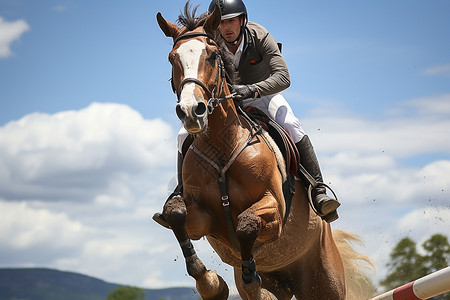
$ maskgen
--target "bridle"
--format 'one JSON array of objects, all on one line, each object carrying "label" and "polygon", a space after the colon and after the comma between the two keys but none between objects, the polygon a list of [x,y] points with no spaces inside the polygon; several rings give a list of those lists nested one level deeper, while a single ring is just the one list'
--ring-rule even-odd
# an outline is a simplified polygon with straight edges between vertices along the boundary
[{"label": "bridle", "polygon": [[[203,82],[196,78],[190,77],[184,78],[179,85],[178,89],[174,86],[173,79],[173,72],[172,74],[171,83],[173,92],[177,94],[177,102],[180,102],[180,98],[181,92],[185,84],[189,83],[193,83],[201,87],[205,92],[209,98],[207,105],[208,114],[211,114],[216,107],[223,102],[229,99],[233,98],[234,94],[229,95],[225,97],[219,98],[215,97],[223,91],[224,83],[225,85],[226,74],[220,50],[216,51],[216,57],[215,61],[218,63],[216,80],[214,84],[213,89],[210,91]],[[181,40],[189,39],[202,36],[212,40],[219,50],[219,47],[212,36],[204,32],[188,32],[177,37],[174,41],[173,48],[175,47],[177,43]],[[218,90],[220,85],[220,90]]]}]

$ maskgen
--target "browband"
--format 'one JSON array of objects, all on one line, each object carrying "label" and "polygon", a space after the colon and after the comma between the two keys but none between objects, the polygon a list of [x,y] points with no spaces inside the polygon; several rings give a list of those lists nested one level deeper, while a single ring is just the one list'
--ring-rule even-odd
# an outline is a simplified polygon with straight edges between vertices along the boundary
[{"label": "browband", "polygon": [[215,42],[214,38],[210,35],[204,32],[190,32],[183,34],[177,37],[174,41],[173,47],[181,40],[195,37],[202,36],[206,37],[214,41]]}]

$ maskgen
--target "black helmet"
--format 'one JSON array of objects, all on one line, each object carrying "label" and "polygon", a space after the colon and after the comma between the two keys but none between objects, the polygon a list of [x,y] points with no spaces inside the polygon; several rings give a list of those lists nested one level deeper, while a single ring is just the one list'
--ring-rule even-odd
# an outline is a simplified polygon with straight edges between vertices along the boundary
[{"label": "black helmet", "polygon": [[229,19],[243,15],[244,17],[244,21],[239,35],[235,41],[231,42],[224,40],[228,43],[233,45],[237,43],[244,31],[245,26],[247,25],[248,19],[247,10],[245,5],[242,0],[212,0],[210,4],[208,10],[211,14],[214,10],[216,5],[218,5],[221,11],[221,20]]},{"label": "black helmet", "polygon": [[246,24],[248,19],[247,14],[247,10],[245,5],[242,0],[212,0],[208,9],[209,13],[213,12],[216,5],[218,5],[221,11],[222,16],[221,19],[224,20],[236,17],[242,15],[244,15],[244,25]]}]

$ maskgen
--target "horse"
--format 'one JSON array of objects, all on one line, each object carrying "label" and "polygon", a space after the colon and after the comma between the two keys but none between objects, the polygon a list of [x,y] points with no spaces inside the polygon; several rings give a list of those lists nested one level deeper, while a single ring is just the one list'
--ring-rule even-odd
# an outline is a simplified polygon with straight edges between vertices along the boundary
[{"label": "horse", "polygon": [[[197,7],[190,12],[189,0],[178,20],[182,27],[164,19],[161,13],[157,13],[157,22],[165,35],[173,39],[173,47],[169,54],[169,61],[172,66],[172,86],[177,96],[176,113],[186,130],[195,137],[185,156],[182,168],[183,193],[167,200],[163,209],[163,216],[170,226],[183,252],[188,274],[195,279],[197,291],[203,299],[227,299],[230,293],[226,282],[213,270],[208,270],[196,253],[192,241],[205,237],[223,262],[233,267],[236,286],[242,299],[290,299],[294,296],[298,299],[346,299],[346,274],[344,262],[356,256],[355,252],[346,251],[346,257],[342,257],[333,237],[330,225],[315,214],[308,203],[307,192],[301,180],[294,181],[296,191],[289,210],[284,200],[282,185],[286,178],[286,171],[282,170],[282,159],[267,132],[254,126],[241,114],[231,95],[227,84],[229,79],[217,39],[221,13],[218,7],[210,14],[195,15]],[[341,238],[339,243],[346,244],[345,238]],[[346,235],[347,241],[354,238],[350,235]],[[353,272],[356,268],[347,268]]]}]

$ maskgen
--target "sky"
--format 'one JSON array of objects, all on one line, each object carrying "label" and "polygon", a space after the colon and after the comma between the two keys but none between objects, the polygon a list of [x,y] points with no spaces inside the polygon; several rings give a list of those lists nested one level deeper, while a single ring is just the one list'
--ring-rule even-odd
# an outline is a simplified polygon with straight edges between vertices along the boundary
[{"label": "sky", "polygon": [[[194,280],[187,275],[181,253],[173,234],[151,220],[153,213],[159,211],[175,183],[176,137],[180,124],[175,113],[176,98],[169,87],[170,65],[167,58],[172,42],[159,29],[155,17],[158,12],[174,23],[186,1],[0,0],[0,267],[45,267],[82,273],[111,282],[150,288],[194,286]],[[246,0],[249,19],[263,25],[283,46],[283,53],[291,74],[291,87],[283,93],[314,144],[326,182],[333,188],[342,203],[339,220],[332,223],[332,228],[346,230],[360,235],[366,245],[354,247],[373,260],[377,273],[369,273],[375,284],[386,275],[390,252],[399,240],[407,236],[420,244],[437,232],[450,238],[450,17],[450,2],[446,0],[358,1],[354,0],[288,1]],[[209,268],[215,269],[232,285],[233,271],[221,261],[204,240],[193,242],[200,257]],[[209,0],[192,0],[200,12],[207,11]]]}]

